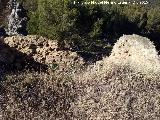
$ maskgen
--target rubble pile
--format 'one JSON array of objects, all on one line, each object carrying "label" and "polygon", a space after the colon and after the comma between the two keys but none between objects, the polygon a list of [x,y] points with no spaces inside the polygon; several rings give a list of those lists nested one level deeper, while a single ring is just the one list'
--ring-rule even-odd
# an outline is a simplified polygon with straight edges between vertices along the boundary
[{"label": "rubble pile", "polygon": [[[27,36],[18,36],[6,37],[4,40],[4,44],[8,45],[9,46],[11,50],[7,50],[3,48],[1,48],[0,54],[6,54],[0,59],[2,60],[5,58],[6,58],[4,62],[7,63],[13,63],[15,60],[17,55],[15,55],[14,51],[18,51],[18,53],[25,54],[26,56],[21,60],[30,59],[35,59],[33,60],[39,63],[44,64],[48,66],[53,67],[56,65],[61,69],[63,70],[64,69],[68,66],[76,65],[80,64],[84,64],[84,62],[82,58],[75,52],[72,52],[68,50],[62,51],[63,50],[58,50],[58,46],[56,41],[45,39],[47,38],[40,37],[36,35],[29,35]],[[17,60],[21,63],[23,61],[19,60]],[[10,53],[5,53],[8,52]],[[5,55],[6,57],[4,57]],[[4,51],[6,52],[3,52]]]}]

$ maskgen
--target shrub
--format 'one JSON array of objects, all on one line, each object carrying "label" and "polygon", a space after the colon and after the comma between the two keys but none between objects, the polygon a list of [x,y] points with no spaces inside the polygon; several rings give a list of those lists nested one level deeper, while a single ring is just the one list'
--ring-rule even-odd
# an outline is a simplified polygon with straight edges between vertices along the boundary
[{"label": "shrub", "polygon": [[[159,103],[160,99],[159,94],[160,84],[160,69],[159,58],[153,44],[146,38],[135,35],[126,35],[121,37],[114,47],[111,56],[107,57],[93,65],[89,65],[87,69],[81,69],[78,65],[75,70],[63,71],[56,71],[49,75],[42,73],[38,73],[31,71],[22,71],[18,73],[7,74],[0,82],[0,116],[4,119],[14,119],[18,120],[25,119],[81,119],[137,119],[159,119],[160,113],[159,114],[160,108]],[[137,61],[141,61],[140,65]]]},{"label": "shrub", "polygon": [[[45,36],[53,39],[57,39],[61,48],[65,47],[70,48],[75,51],[80,51],[97,52],[108,51],[104,48],[108,42],[112,44],[116,42],[116,39],[120,37],[123,34],[132,34],[134,33],[150,37],[150,33],[151,34],[155,34],[148,31],[152,30],[159,33],[159,24],[158,13],[158,7],[152,8],[152,5],[145,6],[141,5],[81,5],[73,4],[73,0],[58,1],[56,0],[34,0],[33,2],[29,1],[24,1],[28,7],[29,11],[30,20],[28,24],[28,29],[30,34],[37,34]],[[151,35],[152,37],[156,35]],[[84,2],[84,0],[80,2]],[[78,0],[75,1],[78,2]]]}]

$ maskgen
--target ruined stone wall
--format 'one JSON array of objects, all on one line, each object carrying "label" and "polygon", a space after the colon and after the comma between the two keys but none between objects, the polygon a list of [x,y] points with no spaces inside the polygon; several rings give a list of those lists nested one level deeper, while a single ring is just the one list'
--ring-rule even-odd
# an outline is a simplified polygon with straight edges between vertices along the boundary
[{"label": "ruined stone wall", "polygon": [[[7,64],[16,64],[19,66],[23,65],[23,61],[27,60],[32,59],[37,62],[41,64],[47,65],[50,69],[51,68],[55,69],[56,67],[59,69],[63,70],[68,67],[70,67],[73,65],[85,64],[82,58],[75,52],[72,52],[68,50],[64,51],[58,50],[58,46],[56,41],[50,40],[47,39],[42,37],[29,35],[30,36],[18,36],[6,37],[4,40],[3,46],[1,42],[1,46],[0,51],[0,59],[1,63],[2,61]],[[17,55],[17,54],[21,54],[22,55]],[[7,46],[7,47],[4,46],[8,45]]]}]

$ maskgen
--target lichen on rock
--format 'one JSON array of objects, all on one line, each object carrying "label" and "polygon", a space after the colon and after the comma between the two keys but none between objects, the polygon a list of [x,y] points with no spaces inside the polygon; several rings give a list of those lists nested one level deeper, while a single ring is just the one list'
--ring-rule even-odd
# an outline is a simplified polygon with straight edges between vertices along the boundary
[{"label": "lichen on rock", "polygon": [[70,50],[63,51],[65,50],[58,50],[58,45],[57,41],[47,39],[47,38],[42,37],[35,35],[30,35],[26,36],[18,36],[6,37],[4,40],[5,44],[9,45],[10,47],[15,49],[25,54],[29,57],[34,59],[35,61],[49,66],[54,63],[56,63],[59,65],[59,69],[63,70],[70,66],[74,64],[74,65],[83,64],[84,64],[84,62],[83,58],[78,55],[77,53],[69,51]]}]

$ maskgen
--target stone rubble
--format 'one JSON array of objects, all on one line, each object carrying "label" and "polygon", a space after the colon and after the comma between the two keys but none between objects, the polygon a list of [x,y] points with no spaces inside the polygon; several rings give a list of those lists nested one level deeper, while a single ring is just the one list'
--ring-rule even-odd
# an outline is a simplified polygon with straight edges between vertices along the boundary
[{"label": "stone rubble", "polygon": [[[84,60],[75,52],[72,52],[68,50],[58,50],[58,46],[56,41],[52,40],[49,40],[45,38],[37,36],[38,35],[29,35],[27,36],[17,36],[7,37],[4,39],[4,43],[9,46],[9,47],[27,55],[28,59],[31,58],[32,58],[37,62],[44,64],[48,66],[52,66],[56,64],[58,65],[60,70],[64,70],[68,66],[84,64]],[[10,51],[3,48],[0,48],[3,50],[0,50],[0,55],[2,56],[0,60],[2,60],[6,63],[12,63],[14,62],[16,58],[14,58],[15,55],[14,50]],[[17,60],[21,63],[23,61],[19,60]],[[6,60],[3,60],[4,58]],[[7,51],[5,52],[2,51]],[[3,55],[4,54],[6,55]]]}]

